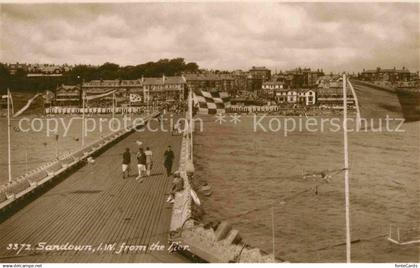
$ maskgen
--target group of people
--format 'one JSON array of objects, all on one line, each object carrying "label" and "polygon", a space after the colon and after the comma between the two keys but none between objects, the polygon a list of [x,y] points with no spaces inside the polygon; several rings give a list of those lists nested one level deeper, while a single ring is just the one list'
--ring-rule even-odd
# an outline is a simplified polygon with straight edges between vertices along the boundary
[{"label": "group of people", "polygon": [[[153,157],[152,159],[153,154],[152,150],[148,147],[144,151],[143,147],[139,146],[139,150],[136,154],[138,174],[136,181],[142,182],[144,176],[151,176],[151,172],[153,165]],[[172,167],[175,156],[170,145],[164,152],[164,160],[163,164],[166,170],[167,178],[171,175],[172,171]],[[131,153],[129,148],[127,148],[123,154],[122,169],[122,179],[129,177],[131,160]]]}]

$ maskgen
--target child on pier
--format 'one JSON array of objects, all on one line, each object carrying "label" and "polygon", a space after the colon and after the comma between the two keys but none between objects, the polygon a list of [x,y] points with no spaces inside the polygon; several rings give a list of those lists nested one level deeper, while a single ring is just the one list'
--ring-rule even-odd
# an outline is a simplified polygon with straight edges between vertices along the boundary
[{"label": "child on pier", "polygon": [[140,178],[142,178],[142,174],[146,169],[146,155],[143,150],[144,149],[140,147],[138,152],[136,156],[138,163],[137,165],[138,169],[138,175],[135,181],[140,180],[140,182],[144,181]]}]

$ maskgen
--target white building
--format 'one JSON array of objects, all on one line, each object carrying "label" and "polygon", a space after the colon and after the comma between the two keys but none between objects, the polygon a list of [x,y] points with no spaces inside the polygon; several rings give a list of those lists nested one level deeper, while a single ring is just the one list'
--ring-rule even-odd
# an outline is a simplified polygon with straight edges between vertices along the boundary
[{"label": "white building", "polygon": [[310,89],[281,89],[275,91],[275,98],[278,103],[300,104],[308,105],[312,105],[316,104],[316,92]]}]

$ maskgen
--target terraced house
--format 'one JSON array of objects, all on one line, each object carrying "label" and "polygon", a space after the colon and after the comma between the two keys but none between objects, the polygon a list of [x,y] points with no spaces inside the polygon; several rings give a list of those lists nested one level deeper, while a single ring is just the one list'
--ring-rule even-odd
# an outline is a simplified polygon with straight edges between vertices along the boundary
[{"label": "terraced house", "polygon": [[[105,96],[88,102],[88,106],[104,107],[112,105],[113,98],[115,94],[116,105],[127,105],[133,102],[140,104],[147,102],[172,101],[185,100],[186,81],[183,76],[163,76],[161,77],[150,77],[131,80],[92,80],[81,84],[82,90],[89,96],[101,95],[108,92],[115,90],[114,94]],[[81,93],[80,86],[74,86],[62,85],[56,89],[57,94],[55,102],[56,106],[65,106],[71,102],[72,106],[81,106]],[[135,101],[130,97],[134,95],[137,96]],[[76,101],[76,96],[79,96]]]},{"label": "terraced house", "polygon": [[377,69],[371,70],[367,70],[363,69],[363,72],[359,74],[359,78],[360,80],[369,81],[387,81],[391,82],[404,81],[410,81],[411,77],[415,77],[415,73],[411,74],[409,70],[404,67],[401,68],[403,69],[396,69],[396,67],[395,67],[391,69],[382,69],[379,67],[375,68]]},{"label": "terraced house", "polygon": [[223,91],[231,93],[235,90],[235,85],[236,85],[234,76],[230,74],[203,73],[201,74],[185,74],[185,77],[188,88],[194,90],[198,89],[209,90],[214,90]]}]

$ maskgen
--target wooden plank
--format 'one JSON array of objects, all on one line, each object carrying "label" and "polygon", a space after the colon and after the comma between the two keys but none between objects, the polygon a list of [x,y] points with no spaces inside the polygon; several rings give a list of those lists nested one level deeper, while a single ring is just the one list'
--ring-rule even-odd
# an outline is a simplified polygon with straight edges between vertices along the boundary
[{"label": "wooden plank", "polygon": [[[183,262],[187,260],[176,255],[165,252],[149,252],[141,254],[127,254],[72,252],[38,252],[34,255],[24,253],[14,256],[16,252],[6,251],[6,244],[11,243],[29,243],[33,245],[43,242],[54,244],[91,244],[95,246],[102,242],[106,243],[110,242],[134,244],[147,244],[159,240],[162,244],[167,243],[167,234],[169,230],[169,221],[171,210],[167,208],[165,201],[170,181],[164,173],[163,162],[163,153],[168,145],[172,145],[175,155],[178,156],[181,139],[179,136],[172,136],[168,133],[154,133],[145,131],[140,133],[133,133],[97,157],[95,163],[86,165],[28,205],[0,224],[0,260],[19,262],[135,262],[143,261],[152,262]],[[154,153],[154,169],[152,173],[159,173],[145,179],[143,183],[136,182],[132,176],[124,181],[121,177],[121,155],[125,147],[130,147],[133,153],[137,150],[136,140],[142,140],[145,146],[150,146]],[[132,174],[135,169],[135,158],[133,154]]]}]

